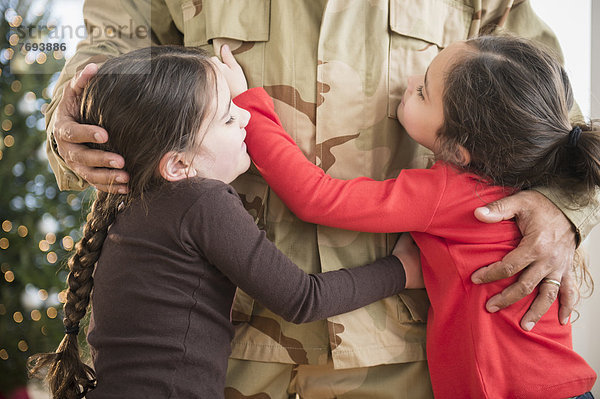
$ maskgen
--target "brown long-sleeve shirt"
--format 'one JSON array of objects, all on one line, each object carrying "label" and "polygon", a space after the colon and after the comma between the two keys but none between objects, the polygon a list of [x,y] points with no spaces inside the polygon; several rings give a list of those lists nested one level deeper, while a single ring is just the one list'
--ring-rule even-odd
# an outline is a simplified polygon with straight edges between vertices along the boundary
[{"label": "brown long-sleeve shirt", "polygon": [[189,179],[181,182],[168,184],[149,196],[145,204],[137,203],[123,211],[109,230],[95,273],[92,300],[92,315],[88,337],[99,385],[87,398],[222,398],[227,361],[233,332],[230,315],[236,285],[240,287],[265,306],[296,324],[347,312],[401,291],[405,285],[404,269],[397,258],[389,256],[367,266],[313,275],[306,274],[279,251],[256,226],[232,187],[216,180]]}]

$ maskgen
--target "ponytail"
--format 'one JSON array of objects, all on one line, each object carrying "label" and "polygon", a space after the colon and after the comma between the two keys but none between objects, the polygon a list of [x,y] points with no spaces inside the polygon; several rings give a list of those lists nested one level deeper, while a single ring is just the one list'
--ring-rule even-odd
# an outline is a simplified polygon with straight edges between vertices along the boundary
[{"label": "ponytail", "polygon": [[79,323],[86,314],[93,285],[93,273],[110,225],[114,222],[120,201],[117,196],[98,191],[97,197],[93,204],[83,231],[83,237],[76,246],[76,252],[69,260],[68,264],[70,272],[67,278],[68,287],[64,309],[64,320],[65,335],[55,353],[38,354],[29,358],[29,376],[37,375],[41,369],[48,367],[47,379],[53,398],[58,399],[70,399],[81,398],[96,386],[96,378],[94,370],[81,361],[78,343]]},{"label": "ponytail", "polygon": [[[569,135],[571,141],[567,143],[567,149],[570,153],[569,160],[567,167],[567,173],[570,173],[574,179],[581,182],[581,191],[589,201],[597,186],[600,187],[600,129],[594,127],[594,121],[588,125],[579,125],[575,126]],[[574,139],[578,136],[578,141]]]},{"label": "ponytail", "polygon": [[595,197],[596,188],[600,188],[600,129],[597,121],[593,121],[588,124],[576,124],[571,131],[555,143],[548,156],[552,161],[552,167],[549,175],[553,177],[550,185],[558,186],[562,191],[571,196],[570,201],[574,204],[581,206],[589,204]]}]

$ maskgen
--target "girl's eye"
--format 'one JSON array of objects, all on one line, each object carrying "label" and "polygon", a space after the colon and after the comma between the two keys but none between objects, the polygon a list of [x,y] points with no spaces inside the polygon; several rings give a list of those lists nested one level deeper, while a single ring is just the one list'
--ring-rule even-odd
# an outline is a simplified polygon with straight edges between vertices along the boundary
[{"label": "girl's eye", "polygon": [[234,120],[235,122],[235,117],[232,115],[226,123],[227,124],[231,124]]},{"label": "girl's eye", "polygon": [[424,86],[422,85],[417,87],[416,91],[419,97],[423,100],[426,100],[424,99],[423,90]]}]

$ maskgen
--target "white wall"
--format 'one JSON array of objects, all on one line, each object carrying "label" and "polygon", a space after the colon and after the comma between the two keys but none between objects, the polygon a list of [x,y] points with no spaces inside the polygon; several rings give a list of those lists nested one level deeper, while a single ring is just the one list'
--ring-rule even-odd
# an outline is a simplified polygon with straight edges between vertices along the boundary
[{"label": "white wall", "polygon": [[[565,58],[565,66],[569,75],[577,102],[580,106],[584,115],[588,118],[592,117],[591,96],[591,64],[592,16],[591,9],[593,0],[575,0],[568,2],[561,0],[531,0],[532,6],[538,14],[555,32],[561,44]],[[600,228],[596,228],[584,243],[584,247],[589,254],[591,271],[596,285],[596,291],[590,298],[584,299],[578,307],[581,317],[573,325],[574,348],[595,369],[596,373],[600,374],[600,237]],[[595,30],[595,72],[599,76],[600,61],[600,29],[596,25]],[[600,117],[599,88],[596,88],[594,110],[596,119]],[[594,0],[595,5],[596,21],[600,19],[600,4]],[[592,392],[596,397],[600,397],[600,383],[597,382]],[[600,86],[600,76],[595,78],[596,86]]]}]

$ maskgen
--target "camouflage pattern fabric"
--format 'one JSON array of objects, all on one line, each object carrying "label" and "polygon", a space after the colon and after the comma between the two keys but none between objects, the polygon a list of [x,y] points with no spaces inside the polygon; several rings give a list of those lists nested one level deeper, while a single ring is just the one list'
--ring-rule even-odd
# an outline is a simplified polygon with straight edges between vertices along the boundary
[{"label": "camouflage pattern fabric", "polygon": [[[66,81],[89,62],[101,63],[108,58],[152,43],[198,46],[214,53],[225,43],[229,44],[245,72],[251,87],[263,86],[273,98],[284,127],[297,142],[307,157],[333,176],[344,179],[365,176],[380,180],[395,177],[403,168],[426,167],[430,159],[427,151],[408,137],[394,116],[409,75],[421,74],[439,51],[452,42],[477,36],[480,31],[500,27],[547,44],[560,52],[555,36],[533,12],[528,1],[489,0],[296,0],[86,0],[84,14],[88,26],[102,26],[108,22],[118,26],[134,23],[151,26],[151,35],[144,39],[106,34],[83,42],[62,71],[47,115],[49,159],[61,189],[82,189],[86,183],[68,169],[51,145],[52,117]],[[424,290],[411,290],[350,313],[303,325],[288,324],[239,290],[232,311],[237,333],[232,343],[232,358],[276,363],[323,366],[331,363],[337,370],[425,361],[425,336],[428,301]],[[397,237],[393,234],[372,234],[346,231],[304,223],[295,217],[269,188],[254,169],[233,182],[249,211],[275,244],[306,272],[314,273],[365,264],[390,253]],[[577,211],[562,208],[584,237],[597,223],[596,206]],[[403,381],[411,387],[429,384],[427,375],[418,378],[408,375]],[[256,373],[248,372],[247,380],[257,379]]]},{"label": "camouflage pattern fabric", "polygon": [[290,398],[327,399],[363,399],[367,398],[392,399],[397,398],[428,399],[433,397],[429,381],[426,361],[421,361],[348,369],[334,369],[331,359],[326,365],[295,365],[230,359],[228,371],[228,376],[233,377],[239,382],[239,376],[245,376],[242,386],[228,384],[225,390],[225,399],[286,399]]}]

